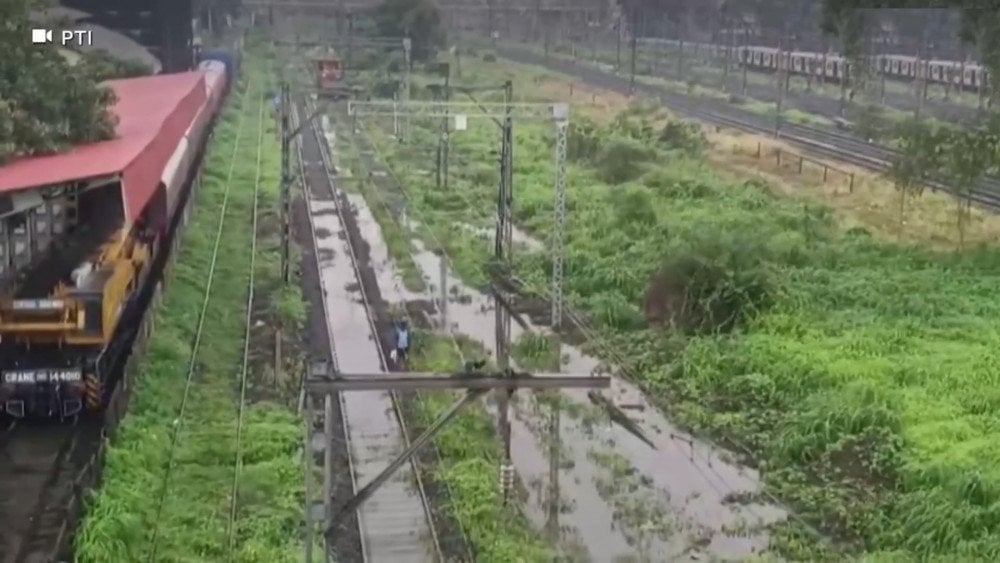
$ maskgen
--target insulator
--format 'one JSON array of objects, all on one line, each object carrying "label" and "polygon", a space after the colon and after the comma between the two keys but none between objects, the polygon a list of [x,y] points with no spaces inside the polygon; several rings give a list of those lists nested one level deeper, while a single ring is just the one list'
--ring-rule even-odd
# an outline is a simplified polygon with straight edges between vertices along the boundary
[{"label": "insulator", "polygon": [[510,464],[501,465],[500,480],[501,490],[505,498],[507,496],[513,487],[515,471],[514,470],[514,466]]}]

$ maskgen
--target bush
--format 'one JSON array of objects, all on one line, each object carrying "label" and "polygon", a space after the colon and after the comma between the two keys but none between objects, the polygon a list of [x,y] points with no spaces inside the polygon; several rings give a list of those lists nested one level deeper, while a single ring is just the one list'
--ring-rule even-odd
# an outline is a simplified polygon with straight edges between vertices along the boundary
[{"label": "bush", "polygon": [[594,162],[599,178],[610,184],[620,184],[637,178],[645,172],[647,164],[656,157],[656,151],[637,140],[625,137],[619,137],[609,140],[601,149]]},{"label": "bush", "polygon": [[381,80],[376,83],[375,84],[372,89],[372,93],[373,97],[391,99],[399,91],[400,83],[398,80],[390,79],[392,80]]},{"label": "bush", "polygon": [[670,121],[659,131],[658,140],[665,148],[681,151],[690,155],[698,155],[707,147],[707,141],[701,129],[697,124],[678,121]]},{"label": "bush", "polygon": [[712,233],[707,232],[681,248],[674,249],[669,253],[670,257],[650,281],[644,305],[647,322],[667,326],[690,333],[728,331],[748,321],[771,304],[775,295],[776,283],[774,271],[768,260],[772,250],[748,232]]},{"label": "bush", "polygon": [[595,158],[601,147],[602,130],[596,123],[585,117],[581,117],[570,122],[567,133],[567,159],[571,161],[581,161]]}]

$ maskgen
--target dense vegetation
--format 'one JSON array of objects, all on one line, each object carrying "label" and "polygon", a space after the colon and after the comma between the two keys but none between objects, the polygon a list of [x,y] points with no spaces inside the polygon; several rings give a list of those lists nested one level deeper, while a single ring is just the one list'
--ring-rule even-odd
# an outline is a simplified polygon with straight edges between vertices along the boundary
[{"label": "dense vegetation", "polygon": [[[722,180],[697,157],[697,137],[678,145],[664,142],[665,133],[637,107],[609,126],[591,126],[587,141],[575,140],[569,175],[566,281],[570,301],[588,313],[604,341],[588,344],[646,386],[670,413],[695,427],[710,430],[753,457],[770,487],[840,544],[878,558],[996,559],[1000,554],[1000,474],[993,469],[998,458],[995,350],[1000,341],[994,280],[1000,271],[1000,254],[986,247],[946,255],[874,241],[863,228],[839,229],[825,208],[775,197],[760,183],[733,184]],[[387,142],[394,168],[407,182],[414,209],[448,247],[462,276],[482,282],[488,248],[461,224],[491,225],[495,163],[481,158],[496,147],[495,127],[470,121],[470,129],[453,137],[450,193],[437,192],[432,177],[420,173],[435,145],[437,124],[414,122],[416,143],[427,151],[411,151]],[[517,223],[545,241],[551,230],[550,128],[518,124],[515,177]],[[824,548],[790,524],[778,532],[775,545],[791,556],[820,557]],[[543,253],[521,253],[516,269],[534,288],[544,288],[550,268]],[[496,81],[497,66],[480,62],[472,82]],[[620,176],[598,166],[607,160],[619,161]],[[533,81],[523,73],[516,82],[524,89]]]},{"label": "dense vegetation", "polygon": [[76,68],[68,64],[55,48],[40,48],[30,43],[29,9],[46,2],[35,0],[11,0],[0,3],[0,83],[0,163],[20,155],[54,152],[68,145],[107,139],[114,135],[114,121],[106,109],[114,100],[110,90],[98,86],[94,78],[88,75],[85,68]]},{"label": "dense vegetation", "polygon": [[[270,77],[271,62],[253,55],[244,60],[245,82],[234,87],[232,102],[219,124],[206,158],[203,179],[173,272],[166,287],[164,305],[156,314],[155,331],[145,359],[140,364],[129,412],[107,457],[103,486],[92,500],[76,539],[76,559],[84,562],[139,561],[156,552],[155,560],[258,561],[267,563],[297,560],[300,544],[302,493],[301,424],[294,412],[279,402],[261,400],[276,395],[266,368],[251,361],[251,393],[242,428],[242,467],[237,498],[231,498],[236,464],[237,413],[250,257],[251,224],[258,149],[258,125],[262,125],[260,228],[256,269],[256,302],[269,311],[263,318],[280,318],[286,327],[299,326],[305,314],[298,294],[272,291],[280,285],[276,221],[279,150],[273,121],[266,103],[274,83]],[[225,222],[193,377],[182,421],[178,421],[201,308],[224,201]],[[169,463],[171,474],[168,488],[163,484]],[[231,167],[233,157],[238,163],[234,174]]]},{"label": "dense vegetation", "polygon": [[432,0],[383,0],[371,12],[378,35],[386,37],[410,37],[412,42],[413,56],[414,61],[432,58],[439,47],[443,46],[445,38],[440,13]]},{"label": "dense vegetation", "polygon": [[111,79],[129,78],[148,75],[152,73],[152,69],[145,64],[139,61],[120,59],[103,50],[88,53],[81,57],[74,70],[96,82],[101,82]]}]

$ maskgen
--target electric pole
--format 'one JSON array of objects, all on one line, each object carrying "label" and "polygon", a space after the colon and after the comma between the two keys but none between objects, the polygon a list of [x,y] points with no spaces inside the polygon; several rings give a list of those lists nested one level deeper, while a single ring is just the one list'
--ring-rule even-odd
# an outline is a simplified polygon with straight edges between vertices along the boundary
[{"label": "electric pole", "polygon": [[636,65],[637,43],[636,28],[637,30],[637,8],[633,7],[631,14],[631,23],[629,27],[630,39],[630,70],[629,91],[629,95],[635,95]]},{"label": "electric pole", "polygon": [[[281,149],[280,223],[281,233],[281,277],[283,285],[287,286],[290,281],[290,214],[291,198],[290,193],[292,181],[289,162],[291,141],[289,122],[291,104],[290,89],[287,81],[282,81],[279,106],[280,111]],[[283,335],[283,325],[280,318],[276,326],[274,346],[275,366],[275,380],[283,373],[283,355],[282,351]]]},{"label": "electric pole", "polygon": [[785,92],[785,81],[789,70],[787,67],[790,61],[788,58],[788,47],[787,43],[788,39],[788,25],[786,21],[785,30],[781,40],[777,54],[777,64],[778,71],[776,75],[776,86],[778,90],[778,95],[776,99],[775,121],[774,128],[774,137],[778,139],[780,132],[781,115]]},{"label": "electric pole", "polygon": [[621,48],[624,18],[622,13],[618,12],[617,21],[615,25],[616,32],[616,72],[621,72],[622,61],[621,58]]},{"label": "electric pole", "polygon": [[288,285],[290,277],[289,269],[290,240],[289,226],[290,210],[290,190],[291,178],[289,162],[290,156],[289,109],[291,101],[288,82],[283,82],[281,89],[280,103],[281,121],[281,187],[280,191],[281,201],[281,274],[283,283]]},{"label": "electric pole", "polygon": [[[449,121],[450,117],[446,105],[445,114],[442,120],[442,131],[439,140],[439,144],[438,179],[437,186],[439,190],[448,190],[448,184],[449,139]],[[441,66],[444,76],[443,101],[446,103],[450,102],[450,65],[443,62]]]}]

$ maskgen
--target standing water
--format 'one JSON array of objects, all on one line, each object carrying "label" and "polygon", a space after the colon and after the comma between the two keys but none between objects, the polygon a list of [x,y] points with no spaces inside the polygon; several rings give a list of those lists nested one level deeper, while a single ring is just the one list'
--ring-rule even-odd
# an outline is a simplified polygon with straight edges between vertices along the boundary
[{"label": "standing water", "polygon": [[[731,500],[761,491],[757,472],[729,461],[732,456],[681,431],[651,404],[637,386],[617,376],[612,382],[610,397],[616,404],[629,406],[628,414],[656,446],[655,451],[620,426],[613,426],[591,406],[586,390],[561,390],[570,404],[564,407],[560,431],[559,510],[560,547],[572,561],[633,561],[696,560],[705,557],[741,559],[764,550],[769,545],[765,526],[784,518],[785,512],[777,506],[753,503],[739,505]],[[548,410],[529,391],[519,391],[512,405],[512,458],[520,478],[528,485],[527,513],[539,530],[548,524],[549,439]],[[453,279],[449,279],[447,313],[452,332],[467,335],[495,355],[493,308],[490,298]],[[403,289],[400,272],[391,259],[380,228],[362,196],[350,194],[361,234],[370,246],[371,265],[375,270],[382,296],[390,306],[429,298]],[[600,360],[583,354],[578,348],[563,344],[563,373],[586,375],[596,371]],[[440,258],[415,239],[413,258],[426,281],[437,280]],[[512,337],[515,341],[525,330],[512,322]],[[518,236],[529,248],[539,244],[524,235]],[[528,324],[533,332],[544,334],[548,330]],[[430,286],[429,295],[436,295],[440,290]]]}]

